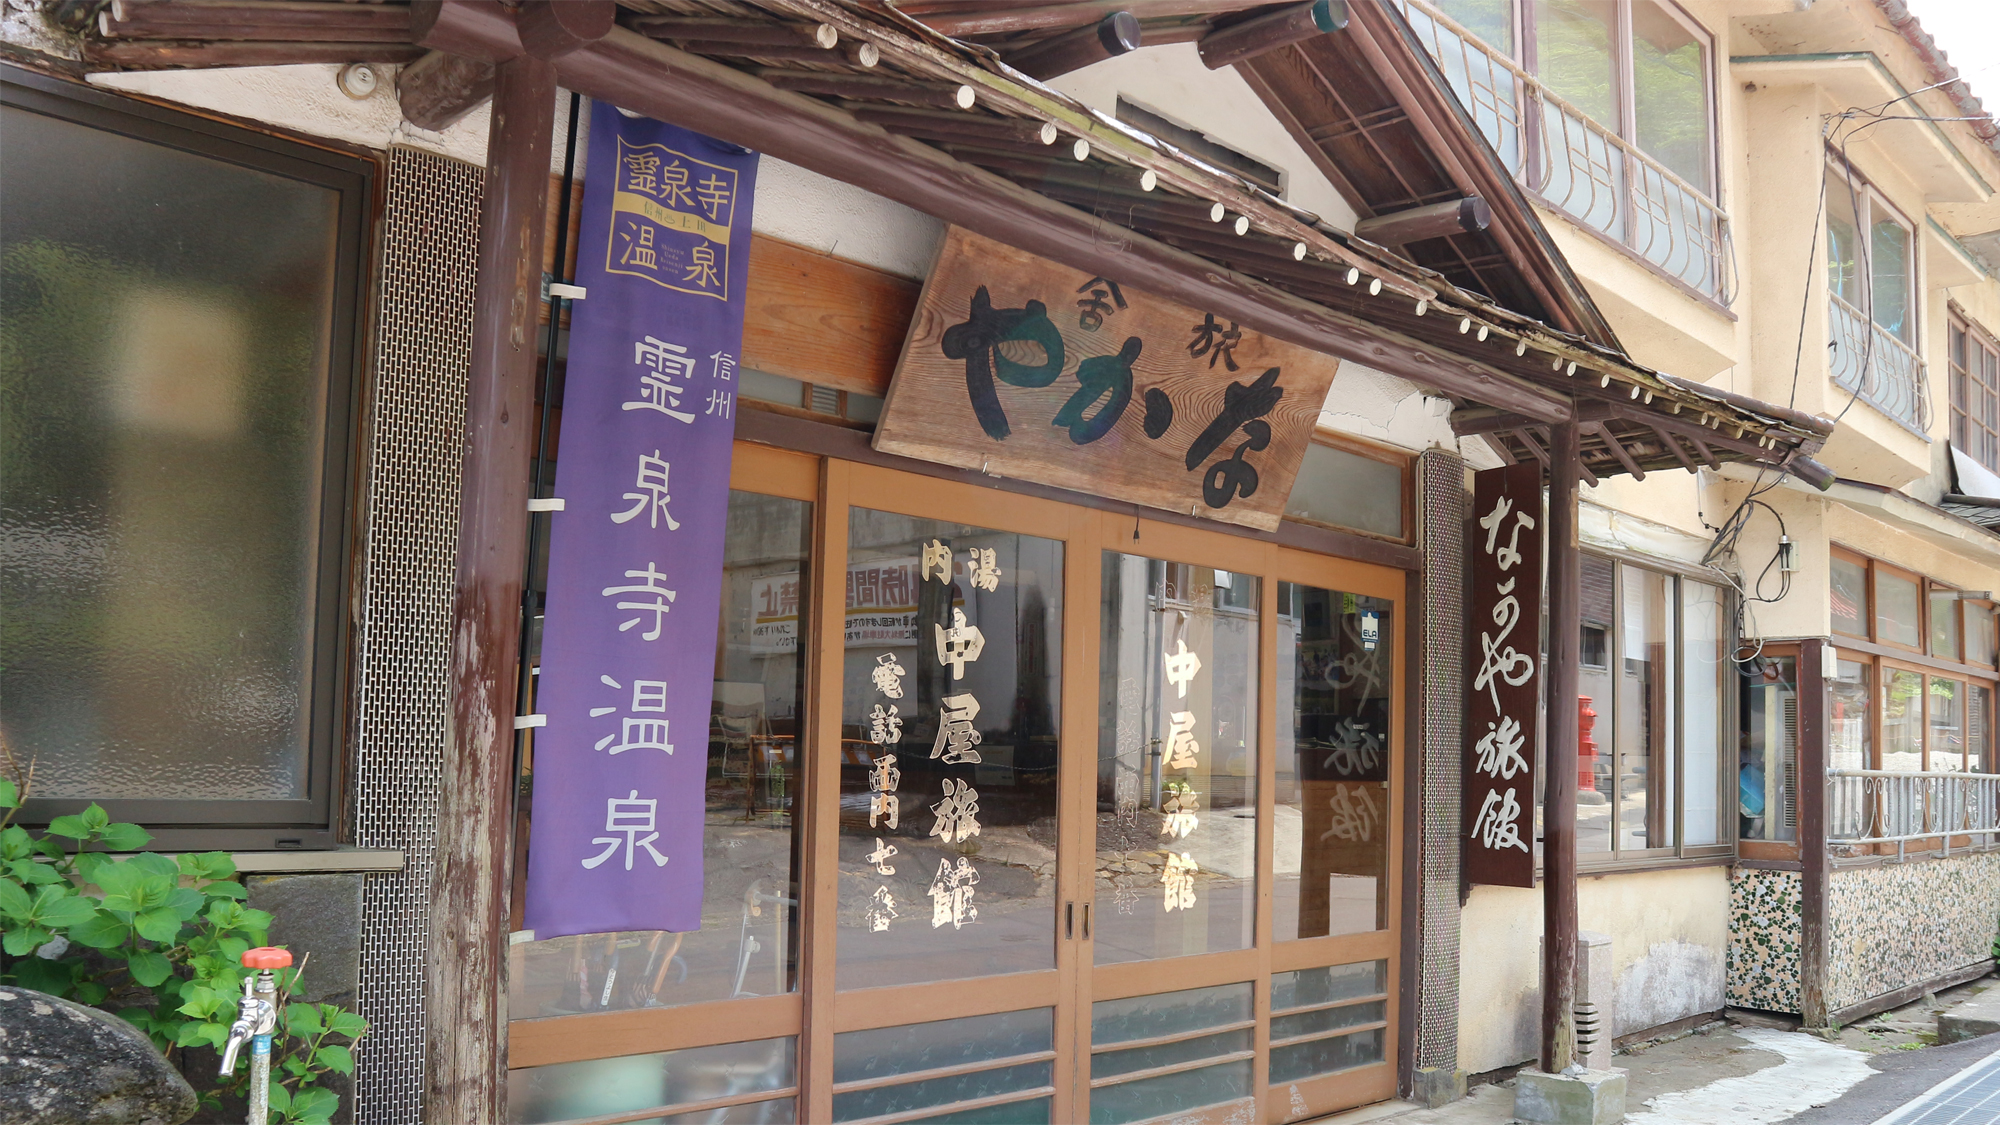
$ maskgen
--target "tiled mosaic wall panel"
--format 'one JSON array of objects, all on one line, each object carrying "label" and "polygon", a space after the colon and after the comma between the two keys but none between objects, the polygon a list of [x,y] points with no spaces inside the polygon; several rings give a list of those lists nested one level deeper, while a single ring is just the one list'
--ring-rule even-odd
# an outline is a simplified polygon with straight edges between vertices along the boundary
[{"label": "tiled mosaic wall panel", "polygon": [[1801,877],[1798,872],[1737,868],[1732,871],[1731,886],[1726,999],[1729,1006],[1777,1012],[1799,1013],[1801,926]]},{"label": "tiled mosaic wall panel", "polygon": [[1833,870],[1829,887],[1829,1007],[1836,1010],[1903,987],[1924,983],[1989,956],[2000,919],[2000,853],[1987,853]]}]

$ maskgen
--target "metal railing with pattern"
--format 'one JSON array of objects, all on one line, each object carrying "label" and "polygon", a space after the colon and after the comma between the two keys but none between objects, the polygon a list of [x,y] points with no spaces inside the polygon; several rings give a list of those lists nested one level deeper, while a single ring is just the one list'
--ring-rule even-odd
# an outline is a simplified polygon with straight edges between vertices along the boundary
[{"label": "metal railing with pattern", "polygon": [[1829,294],[1829,327],[1831,375],[1835,382],[1884,413],[1922,433],[1927,433],[1932,420],[1925,361],[1907,344],[1891,332],[1871,322],[1868,316],[1838,296]]},{"label": "metal railing with pattern", "polygon": [[1394,0],[1479,128],[1521,185],[1583,225],[1621,244],[1675,280],[1725,306],[1733,302],[1736,274],[1727,214],[1710,195],[1542,84],[1532,73],[1424,0]]},{"label": "metal railing with pattern", "polygon": [[1865,770],[1830,770],[1827,779],[1827,843],[1830,848],[1848,849],[1895,843],[1898,859],[1904,858],[1911,842],[1936,842],[1944,855],[1956,848],[2000,846],[2000,775],[1956,772],[1908,772]]}]

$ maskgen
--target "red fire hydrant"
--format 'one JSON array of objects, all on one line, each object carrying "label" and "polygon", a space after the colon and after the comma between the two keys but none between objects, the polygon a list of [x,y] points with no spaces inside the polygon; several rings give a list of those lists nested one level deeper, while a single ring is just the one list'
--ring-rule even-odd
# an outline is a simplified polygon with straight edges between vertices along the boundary
[{"label": "red fire hydrant", "polygon": [[1594,723],[1598,714],[1591,706],[1591,697],[1581,695],[1578,700],[1578,761],[1577,782],[1580,792],[1593,792],[1597,789],[1594,769],[1597,748],[1593,737]]}]

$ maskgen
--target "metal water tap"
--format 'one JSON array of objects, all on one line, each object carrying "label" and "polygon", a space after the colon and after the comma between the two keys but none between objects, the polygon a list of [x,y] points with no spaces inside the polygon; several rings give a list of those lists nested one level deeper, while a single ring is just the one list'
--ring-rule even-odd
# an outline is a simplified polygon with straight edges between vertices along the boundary
[{"label": "metal water tap", "polygon": [[250,1125],[266,1125],[269,1114],[269,1093],[272,1037],[277,1021],[277,983],[274,971],[288,967],[293,963],[289,950],[271,947],[259,947],[242,954],[243,967],[258,971],[244,980],[244,994],[238,1001],[238,1015],[231,1028],[221,1061],[220,1076],[226,1077],[232,1074],[239,1049],[247,1042],[251,1048],[251,1066],[248,1102]]},{"label": "metal water tap", "polygon": [[238,1014],[230,1029],[229,1036],[221,1060],[219,1075],[226,1078],[233,1072],[239,1048],[257,1036],[269,1036],[275,1029],[276,1008],[274,1004],[256,995],[254,977],[246,977],[243,982],[244,994],[238,1000]]}]

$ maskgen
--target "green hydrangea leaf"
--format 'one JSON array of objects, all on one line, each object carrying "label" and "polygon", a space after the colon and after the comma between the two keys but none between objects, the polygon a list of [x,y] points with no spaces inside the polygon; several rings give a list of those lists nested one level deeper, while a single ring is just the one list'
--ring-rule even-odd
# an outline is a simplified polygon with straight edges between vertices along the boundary
[{"label": "green hydrangea leaf", "polygon": [[171,975],[172,965],[164,955],[154,951],[140,951],[131,955],[126,963],[134,981],[149,988],[156,987]]},{"label": "green hydrangea leaf", "polygon": [[68,884],[42,886],[35,902],[35,915],[41,924],[51,927],[66,928],[84,923],[97,914],[97,903],[74,893]]},{"label": "green hydrangea leaf", "polygon": [[27,925],[16,929],[10,929],[0,941],[0,947],[10,956],[25,957],[54,937],[51,932],[39,926]]},{"label": "green hydrangea leaf", "polygon": [[10,878],[0,878],[0,915],[25,921],[32,916],[34,900],[20,883]]},{"label": "green hydrangea leaf", "polygon": [[133,921],[134,928],[141,938],[158,943],[172,943],[178,935],[183,923],[181,918],[170,909],[156,909],[137,914]]},{"label": "green hydrangea leaf", "polygon": [[113,915],[99,909],[88,919],[71,927],[68,935],[73,942],[93,948],[110,949],[122,946],[129,940],[131,931],[130,926]]},{"label": "green hydrangea leaf", "polygon": [[136,824],[124,823],[114,823],[104,826],[99,837],[101,842],[108,850],[116,852],[131,852],[139,850],[152,840],[152,835]]},{"label": "green hydrangea leaf", "polygon": [[67,815],[53,818],[46,831],[50,835],[79,840],[88,839],[92,830],[81,816]]},{"label": "green hydrangea leaf", "polygon": [[351,1074],[354,1067],[354,1061],[351,1051],[345,1046],[326,1043],[313,1052],[313,1064],[344,1074]]}]

